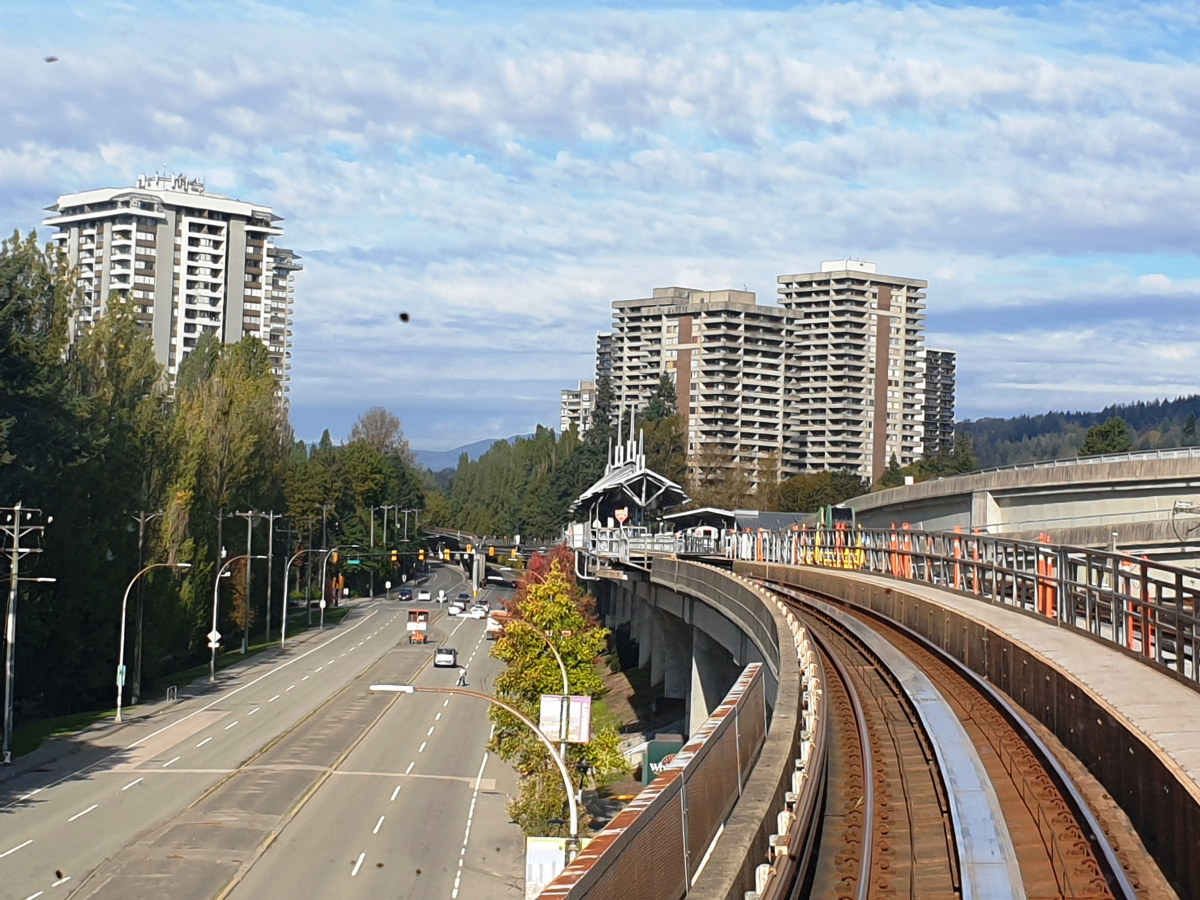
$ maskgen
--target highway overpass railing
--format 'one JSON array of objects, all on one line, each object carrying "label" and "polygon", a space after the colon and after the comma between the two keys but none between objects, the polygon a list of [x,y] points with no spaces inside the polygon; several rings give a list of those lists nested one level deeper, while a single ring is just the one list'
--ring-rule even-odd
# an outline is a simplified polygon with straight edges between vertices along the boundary
[{"label": "highway overpass railing", "polygon": [[788,609],[742,577],[688,563],[751,593],[778,618],[785,632],[778,641],[796,661],[781,677],[773,714],[768,715],[767,684],[761,663],[749,664],[722,703],[662,771],[538,896],[555,900],[662,900],[773,900],[788,896],[799,873],[805,869],[819,823],[825,770],[826,722],[822,664],[804,629]]}]

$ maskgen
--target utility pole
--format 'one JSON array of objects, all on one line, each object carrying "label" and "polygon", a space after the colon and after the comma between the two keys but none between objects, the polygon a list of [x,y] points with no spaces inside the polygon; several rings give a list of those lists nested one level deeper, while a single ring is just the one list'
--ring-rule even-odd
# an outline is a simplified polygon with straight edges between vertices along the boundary
[{"label": "utility pole", "polygon": [[[276,514],[273,510],[262,516],[268,520],[268,545],[267,552],[268,570],[266,600],[266,640],[269,645],[271,638],[271,611],[273,568],[273,554],[274,520],[284,517],[280,514]],[[285,615],[287,599],[285,595],[284,601]]]},{"label": "utility pole", "polygon": [[245,518],[247,522],[247,541],[244,605],[243,620],[243,631],[241,645],[241,652],[244,656],[248,651],[248,635],[250,626],[251,608],[251,560],[254,558],[252,554],[252,542],[253,520],[257,518],[262,518],[266,515],[251,510],[246,512],[234,512],[234,516]]},{"label": "utility pole", "polygon": [[[11,765],[11,737],[14,712],[15,647],[18,589],[20,581],[55,582],[55,578],[19,578],[19,563],[25,554],[42,552],[40,546],[22,546],[22,538],[32,534],[41,535],[45,527],[33,522],[42,514],[41,510],[24,508],[20,502],[13,507],[0,509],[3,520],[0,526],[9,540],[10,572],[10,586],[5,627],[5,704],[2,753],[4,765]],[[54,517],[46,517],[47,524],[52,523]]]},{"label": "utility pole", "polygon": [[[307,619],[307,624],[310,628],[312,624],[311,601],[311,584],[313,572],[313,561],[310,559],[307,566],[307,579],[305,595],[305,599]],[[315,536],[315,516],[309,517],[309,539],[308,544],[311,551],[313,548],[313,543]]]},{"label": "utility pole", "polygon": [[[375,524],[374,513],[375,507],[370,507],[369,549],[373,551],[374,547],[374,536]],[[370,583],[370,596],[373,600],[374,594],[374,569],[375,563],[372,557],[371,563],[371,567],[369,575]]]},{"label": "utility pole", "polygon": [[[134,660],[134,675],[131,693],[131,702],[134,706],[139,703],[142,662],[144,601],[144,582],[139,580],[137,587],[136,606],[136,630]],[[164,515],[162,511],[148,514],[143,510],[133,517],[138,523],[138,572],[144,565],[144,553],[145,531],[147,523]]]}]

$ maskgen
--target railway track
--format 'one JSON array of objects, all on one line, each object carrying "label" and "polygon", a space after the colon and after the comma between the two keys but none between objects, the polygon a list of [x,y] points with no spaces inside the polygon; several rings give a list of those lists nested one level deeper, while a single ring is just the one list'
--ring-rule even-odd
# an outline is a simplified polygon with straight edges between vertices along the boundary
[{"label": "railway track", "polygon": [[1000,694],[970,673],[964,672],[917,636],[900,627],[808,593],[765,582],[802,619],[825,657],[832,727],[826,800],[818,850],[805,887],[812,898],[956,898],[1009,897],[1131,900],[1138,896],[1087,806],[1051,752]]}]

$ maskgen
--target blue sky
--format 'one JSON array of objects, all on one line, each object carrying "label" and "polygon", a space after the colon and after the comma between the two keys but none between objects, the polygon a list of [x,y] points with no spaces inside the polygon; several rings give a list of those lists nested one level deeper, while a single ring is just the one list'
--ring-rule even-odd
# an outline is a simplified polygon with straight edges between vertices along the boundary
[{"label": "blue sky", "polygon": [[959,350],[959,414],[973,416],[1083,408],[1197,391],[1200,200],[1200,4],[1069,3],[996,5],[875,3],[517,3],[7,2],[0,49],[0,228],[29,230],[60,192],[122,184],[162,166],[205,178],[211,189],[274,206],[307,268],[297,279],[292,419],[300,437],[343,436],[361,410],[380,403],[400,415],[415,446],[437,449],[557,423],[558,390],[591,372],[594,333],[607,327],[611,301],[646,296],[654,286],[747,287],[771,303],[777,277],[847,255],[874,260],[882,271],[929,280],[929,343]]}]

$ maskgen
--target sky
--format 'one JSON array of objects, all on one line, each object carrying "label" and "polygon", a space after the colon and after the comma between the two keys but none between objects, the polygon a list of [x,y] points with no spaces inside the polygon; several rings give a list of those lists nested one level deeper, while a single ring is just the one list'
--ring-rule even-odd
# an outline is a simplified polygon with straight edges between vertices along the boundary
[{"label": "sky", "polygon": [[649,296],[654,287],[747,288],[772,304],[778,275],[817,270],[822,260],[853,257],[875,261],[881,272],[928,280],[927,343],[959,351],[958,417],[1079,409],[1198,392],[1200,188],[1200,5],[1193,3],[968,4],[720,2],[361,2],[5,1],[0,46],[0,229],[29,231],[62,192],[132,184],[138,174],[163,169],[203,178],[210,190],[273,207],[306,269],[297,275],[291,410],[298,437],[345,436],[360,411],[381,404],[400,416],[414,446],[433,450],[557,425],[559,391],[592,374],[595,333],[608,328],[612,301]]}]

